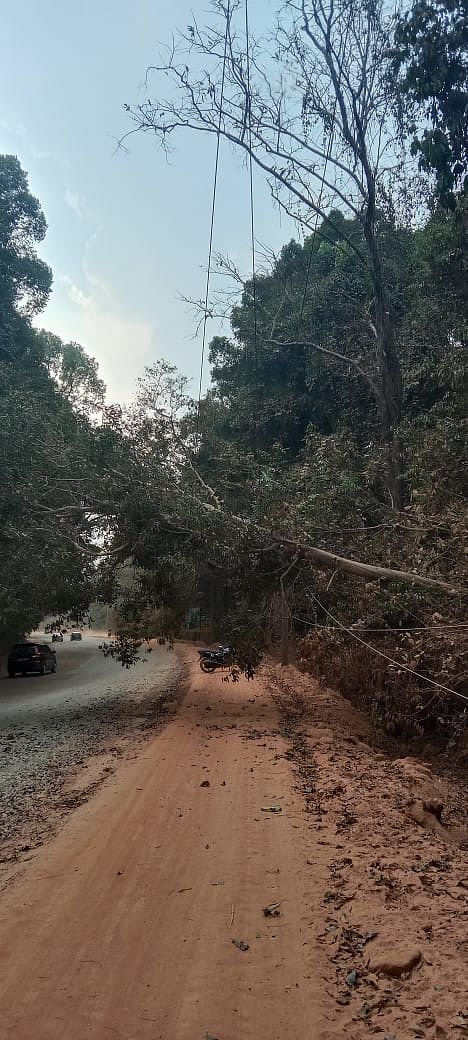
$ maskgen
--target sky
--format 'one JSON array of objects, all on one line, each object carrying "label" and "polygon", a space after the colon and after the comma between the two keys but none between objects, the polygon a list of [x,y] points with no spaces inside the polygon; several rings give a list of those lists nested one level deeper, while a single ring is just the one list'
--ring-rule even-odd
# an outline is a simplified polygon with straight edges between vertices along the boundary
[{"label": "sky", "polygon": [[[198,384],[201,345],[193,312],[177,297],[202,298],[204,294],[215,144],[201,135],[179,135],[169,164],[150,135],[132,137],[127,153],[115,146],[129,125],[123,105],[144,99],[143,74],[175,27],[189,25],[193,10],[200,22],[210,20],[208,0],[79,0],[24,0],[3,10],[0,49],[0,152],[17,155],[29,178],[30,190],[39,198],[48,223],[47,237],[37,251],[52,267],[54,282],[50,301],[37,323],[67,340],[79,342],[98,362],[111,401],[128,402],[145,367],[165,357],[191,379],[194,393]],[[231,255],[247,276],[250,271],[248,174],[240,159],[222,144],[214,242],[214,250]],[[267,185],[255,174],[256,238],[277,250],[295,234],[293,226],[273,207]],[[270,25],[277,0],[254,0],[257,27]],[[208,338],[222,330],[214,320],[208,324]]]}]

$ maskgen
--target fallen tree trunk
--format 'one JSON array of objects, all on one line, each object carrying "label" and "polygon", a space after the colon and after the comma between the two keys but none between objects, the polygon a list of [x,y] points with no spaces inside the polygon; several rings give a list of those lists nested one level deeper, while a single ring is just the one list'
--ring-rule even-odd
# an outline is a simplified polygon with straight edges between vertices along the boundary
[{"label": "fallen tree trunk", "polygon": [[[411,572],[369,564],[336,555],[329,551],[315,547],[301,546],[302,553],[328,569],[332,569],[372,580],[380,580],[400,582],[428,587],[443,589],[449,593],[454,594],[461,591],[448,583]],[[298,550],[299,546],[295,543],[288,540],[287,544]]]},{"label": "fallen tree trunk", "polygon": [[[337,555],[330,551],[308,545],[272,532],[256,521],[241,517],[233,513],[227,514],[221,506],[214,506],[197,498],[197,503],[204,511],[222,516],[224,520],[232,526],[246,530],[268,539],[269,547],[273,552],[275,548],[288,547],[299,557],[309,559],[328,569],[339,571],[370,580],[392,581],[442,590],[450,594],[459,594],[465,590],[441,580],[410,572],[361,562]],[[256,547],[249,547],[247,551],[254,555],[265,551],[265,545]]]}]

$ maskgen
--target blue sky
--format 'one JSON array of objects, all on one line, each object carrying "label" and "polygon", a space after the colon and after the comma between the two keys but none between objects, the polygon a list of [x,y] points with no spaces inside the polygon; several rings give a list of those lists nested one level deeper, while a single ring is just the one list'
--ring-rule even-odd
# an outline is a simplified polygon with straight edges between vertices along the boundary
[{"label": "blue sky", "polygon": [[[199,21],[210,20],[208,3],[150,0],[26,0],[3,11],[0,50],[0,151],[16,154],[29,175],[31,189],[41,202],[50,228],[39,252],[53,268],[54,286],[51,300],[39,323],[67,339],[77,340],[98,360],[111,400],[129,400],[144,366],[164,356],[197,382],[201,340],[193,340],[194,317],[177,297],[179,292],[196,299],[203,296],[215,142],[200,137],[180,135],[169,166],[150,136],[132,138],[129,154],[115,151],[116,140],[128,127],[122,105],[140,98],[145,68],[157,55],[158,41],[167,41],[173,28],[190,24],[193,9]],[[232,256],[248,274],[249,265],[248,173],[225,145],[222,149],[214,248]],[[256,236],[276,249],[295,232],[273,206],[268,190],[256,175]],[[276,0],[255,0],[255,20],[269,25],[276,7]],[[216,323],[209,323],[209,336],[220,330]]]}]

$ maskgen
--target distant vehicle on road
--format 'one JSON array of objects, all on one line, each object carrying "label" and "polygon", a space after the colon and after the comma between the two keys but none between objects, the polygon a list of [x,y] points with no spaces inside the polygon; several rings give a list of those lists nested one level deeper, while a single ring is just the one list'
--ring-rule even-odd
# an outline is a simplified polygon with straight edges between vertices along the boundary
[{"label": "distant vehicle on road", "polygon": [[75,632],[77,631],[70,633],[70,640],[73,641],[80,641],[82,640],[82,636],[81,632]]},{"label": "distant vehicle on road", "polygon": [[52,642],[63,642],[63,634],[60,632],[56,632],[52,634]]},{"label": "distant vehicle on road", "polygon": [[54,650],[46,644],[24,642],[15,645],[8,657],[8,673],[10,677],[14,677],[18,673],[25,675],[29,672],[33,672],[41,675],[45,675],[47,671],[54,673],[57,668],[56,654]]}]

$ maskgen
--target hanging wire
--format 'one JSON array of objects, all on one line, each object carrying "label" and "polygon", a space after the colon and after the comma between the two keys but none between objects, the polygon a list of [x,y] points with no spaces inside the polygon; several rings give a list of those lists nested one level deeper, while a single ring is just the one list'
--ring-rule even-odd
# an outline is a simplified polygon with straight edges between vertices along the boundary
[{"label": "hanging wire", "polygon": [[[358,629],[359,634],[365,633],[366,634],[412,634],[427,631],[437,631],[458,630],[468,628],[468,623],[449,623],[426,626],[400,627],[362,628]],[[327,625],[314,622],[307,618],[302,617],[298,615],[293,615],[294,619],[309,626],[328,631],[334,631],[335,626],[327,624]]]},{"label": "hanging wire", "polygon": [[250,204],[250,222],[252,269],[252,281],[254,324],[254,355],[255,377],[255,396],[258,401],[258,331],[257,308],[256,275],[255,234],[254,203],[253,176],[252,141],[251,94],[250,63],[250,44],[249,21],[248,0],[245,0],[245,19],[246,53],[247,94],[246,105],[247,128],[248,136],[249,166]]},{"label": "hanging wire", "polygon": [[230,0],[228,0],[226,12],[226,28],[225,33],[219,111],[219,116],[217,130],[216,149],[214,171],[210,227],[206,285],[205,290],[204,313],[201,356],[196,424],[196,441],[198,441],[200,418],[200,410],[205,352],[206,348],[209,290],[210,285],[213,241],[215,211],[216,203],[221,131],[221,127],[223,112],[224,93],[228,46],[230,23]]},{"label": "hanging wire", "polygon": [[[255,230],[255,216],[253,174],[252,141],[250,53],[250,36],[248,0],[245,1],[246,69],[247,86],[246,109],[246,122],[248,137],[249,164],[250,220],[251,254],[252,258],[252,287],[254,322],[255,395],[258,399],[258,310],[256,273]],[[200,411],[207,329],[209,291],[211,275],[212,251],[218,175],[222,117],[230,22],[230,0],[228,0],[226,14],[226,28],[224,42],[219,116],[218,123],[212,199],[207,270],[205,293],[202,342],[196,426],[196,438],[199,432]],[[323,198],[324,182],[333,145],[335,129],[334,123],[337,105],[337,100],[335,96],[332,120],[323,169],[317,206],[320,207]],[[298,324],[301,327],[309,283],[312,259],[312,252],[310,250]],[[351,18],[349,17],[343,42],[342,54],[345,53]],[[313,243],[317,232],[319,217],[317,212],[312,238]],[[340,68],[339,81],[342,74]]]},{"label": "hanging wire", "polygon": [[345,625],[341,622],[323,605],[315,594],[309,591],[309,594],[316,603],[319,608],[327,615],[334,625],[346,633],[362,645],[390,663],[399,669],[404,671],[453,696],[468,703],[468,696],[467,696],[440,683],[400,662],[397,661],[379,649],[360,637],[356,632]]}]

